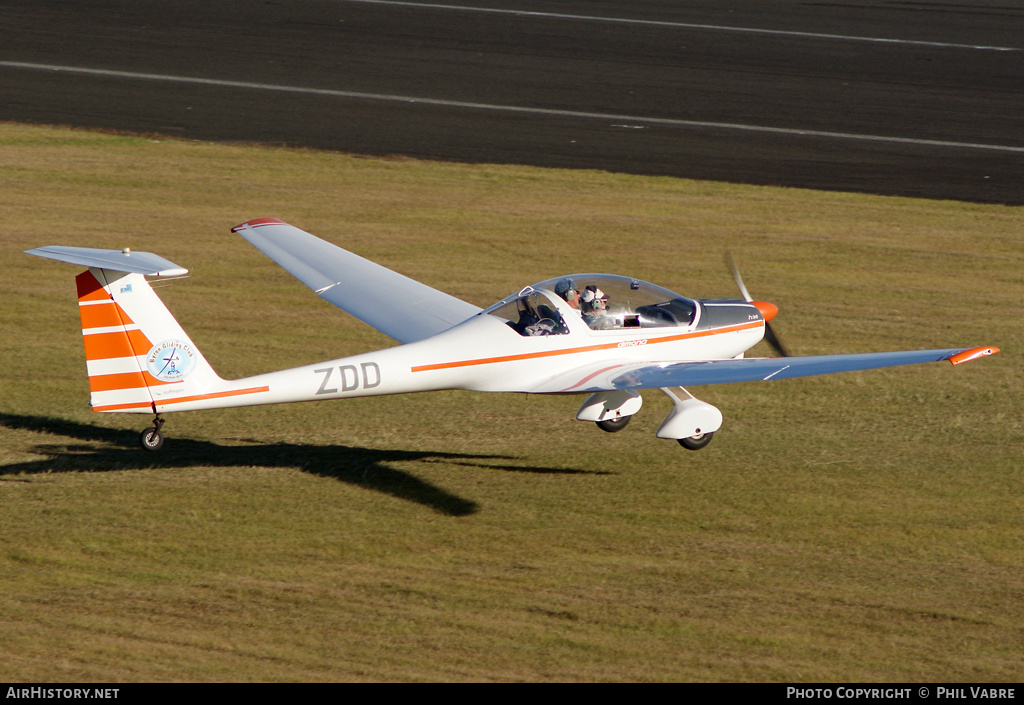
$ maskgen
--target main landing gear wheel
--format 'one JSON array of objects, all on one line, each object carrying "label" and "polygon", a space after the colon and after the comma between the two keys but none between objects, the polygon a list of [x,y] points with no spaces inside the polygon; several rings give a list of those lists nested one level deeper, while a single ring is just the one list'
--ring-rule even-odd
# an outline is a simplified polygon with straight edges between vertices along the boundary
[{"label": "main landing gear wheel", "polygon": [[141,433],[139,438],[141,447],[148,451],[157,451],[164,445],[164,438],[160,432],[156,427],[151,427],[146,429]]},{"label": "main landing gear wheel", "polygon": [[141,447],[146,450],[151,452],[160,450],[164,443],[164,438],[160,430],[165,420],[158,417],[154,421],[155,425],[144,430],[140,435],[139,439]]},{"label": "main landing gear wheel", "polygon": [[699,450],[707,446],[711,441],[714,435],[714,432],[709,432],[686,438],[682,438],[678,439],[678,443],[683,447],[690,450]]},{"label": "main landing gear wheel", "polygon": [[604,431],[612,433],[620,431],[629,423],[631,416],[627,415],[595,422],[597,423],[595,424]]}]

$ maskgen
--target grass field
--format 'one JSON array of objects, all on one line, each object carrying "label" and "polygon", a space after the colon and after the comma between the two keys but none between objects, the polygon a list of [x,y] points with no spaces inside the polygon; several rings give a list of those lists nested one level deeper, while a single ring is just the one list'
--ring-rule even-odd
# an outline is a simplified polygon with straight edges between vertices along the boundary
[{"label": "grass field", "polygon": [[[357,158],[320,152],[216,145],[0,124],[0,353],[0,681],[1021,681],[1024,676],[1024,324],[1024,209],[570,171]],[[20,254],[23,249],[54,244],[151,250],[194,271],[159,293],[222,376],[238,377],[388,346],[390,340],[325,303],[229,230],[244,220],[268,215],[283,220],[481,306],[533,282],[576,270],[630,274],[695,297],[735,296],[722,253],[734,251],[753,296],[779,304],[778,333],[796,354],[993,345],[1003,353],[958,368],[943,364],[777,382],[693,389],[724,412],[725,424],[708,449],[695,453],[653,436],[670,403],[654,391],[628,430],[613,435],[573,420],[580,398],[444,393],[167,415],[165,450],[147,455],[135,445],[148,417],[90,413],[72,267]]]}]

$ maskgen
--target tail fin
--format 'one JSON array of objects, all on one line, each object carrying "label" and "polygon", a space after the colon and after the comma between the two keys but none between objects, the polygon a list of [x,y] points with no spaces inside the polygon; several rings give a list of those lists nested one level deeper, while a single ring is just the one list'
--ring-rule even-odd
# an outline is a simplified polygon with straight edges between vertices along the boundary
[{"label": "tail fin", "polygon": [[76,277],[93,411],[153,411],[162,398],[198,395],[211,392],[224,383],[155,293],[142,274],[91,269]]},{"label": "tail fin", "polygon": [[76,279],[92,406],[98,412],[154,413],[167,400],[215,393],[226,386],[153,290],[144,275],[181,276],[187,271],[150,253],[136,253],[78,248],[47,247],[29,251],[30,254],[91,266]]}]

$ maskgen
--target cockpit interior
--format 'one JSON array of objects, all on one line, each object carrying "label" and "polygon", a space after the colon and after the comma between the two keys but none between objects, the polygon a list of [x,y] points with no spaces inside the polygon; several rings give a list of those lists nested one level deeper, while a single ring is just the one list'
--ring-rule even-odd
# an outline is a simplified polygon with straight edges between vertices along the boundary
[{"label": "cockpit interior", "polygon": [[546,280],[528,287],[486,309],[484,313],[497,317],[522,336],[567,334],[569,330],[562,313],[570,311],[581,318],[591,330],[614,330],[644,328],[688,327],[692,325],[699,309],[697,303],[668,290],[643,281],[622,276],[602,274],[578,274]]}]

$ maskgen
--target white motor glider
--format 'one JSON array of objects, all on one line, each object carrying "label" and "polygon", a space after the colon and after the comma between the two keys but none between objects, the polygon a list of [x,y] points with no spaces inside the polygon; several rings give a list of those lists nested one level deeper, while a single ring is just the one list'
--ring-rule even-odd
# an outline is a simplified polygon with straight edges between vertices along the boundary
[{"label": "white motor glider", "polygon": [[[575,417],[610,431],[621,430],[642,405],[641,389],[662,389],[675,404],[656,434],[694,450],[705,447],[722,424],[721,411],[687,393],[685,386],[788,378],[946,360],[954,365],[998,352],[996,347],[981,347],[801,357],[786,356],[767,324],[779,310],[770,303],[753,301],[733,268],[744,299],[690,299],[638,279],[604,274],[576,274],[536,283],[483,309],[405,277],[273,218],[252,220],[232,229],[325,299],[401,343],[396,347],[236,380],[221,379],[154,292],[146,278],[180,278],[188,271],[152,253],[53,246],[26,251],[32,254],[90,268],[76,277],[93,411],[155,414],[154,425],[141,433],[141,447],[155,451],[163,445],[161,414],[169,412],[453,389],[498,392],[588,395]],[[774,345],[782,358],[744,358],[743,353],[764,338]]]}]

